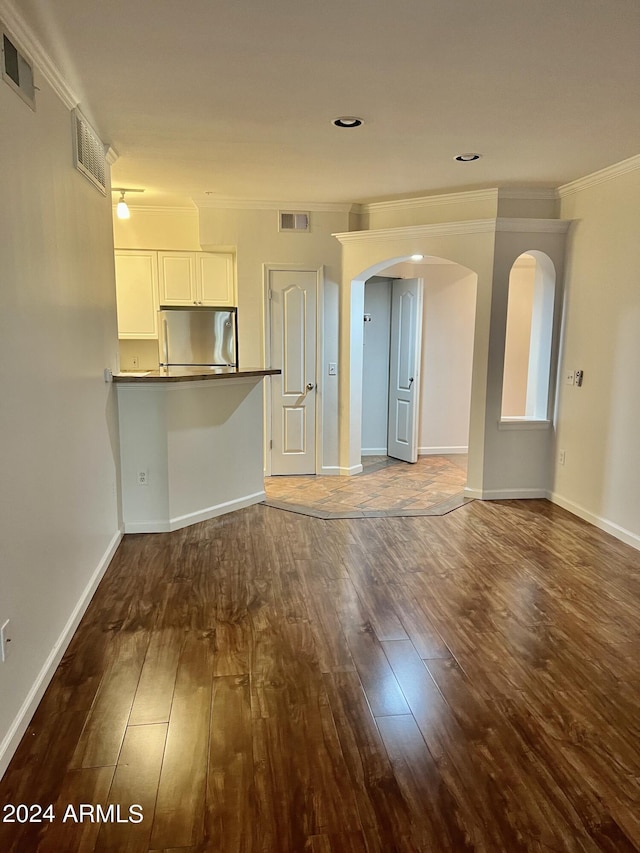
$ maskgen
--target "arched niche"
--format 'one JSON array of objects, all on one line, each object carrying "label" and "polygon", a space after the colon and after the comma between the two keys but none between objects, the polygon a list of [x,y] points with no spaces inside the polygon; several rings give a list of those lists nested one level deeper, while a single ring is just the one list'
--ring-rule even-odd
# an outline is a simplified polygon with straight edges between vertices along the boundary
[{"label": "arched niche", "polygon": [[517,257],[511,268],[509,279],[503,371],[501,418],[543,421],[549,418],[551,367],[556,281],[556,272],[552,261],[544,252],[537,250],[528,250]]}]

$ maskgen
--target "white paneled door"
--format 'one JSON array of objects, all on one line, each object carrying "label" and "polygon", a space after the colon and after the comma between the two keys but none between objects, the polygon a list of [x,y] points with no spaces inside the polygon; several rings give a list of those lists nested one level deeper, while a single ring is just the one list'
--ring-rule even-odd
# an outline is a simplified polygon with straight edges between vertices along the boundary
[{"label": "white paneled door", "polygon": [[269,271],[271,359],[271,366],[281,369],[282,373],[271,378],[272,398],[272,440],[271,473],[275,475],[312,474],[316,473],[316,324],[317,272],[311,271],[273,270]]},{"label": "white paneled door", "polygon": [[422,280],[418,279],[394,280],[392,288],[391,329],[388,429],[388,455],[409,462],[416,462],[418,457],[418,428],[419,372],[421,352],[422,308]]}]

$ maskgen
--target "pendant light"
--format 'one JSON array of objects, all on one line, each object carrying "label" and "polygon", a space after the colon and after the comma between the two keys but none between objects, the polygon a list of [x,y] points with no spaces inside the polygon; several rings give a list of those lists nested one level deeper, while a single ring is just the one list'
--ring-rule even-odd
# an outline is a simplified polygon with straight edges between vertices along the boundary
[{"label": "pendant light", "polygon": [[112,192],[120,192],[120,198],[117,203],[116,210],[116,215],[118,219],[125,220],[130,218],[130,211],[125,199],[125,193],[130,193],[132,192],[141,193],[145,191],[143,189],[121,188],[112,188]]},{"label": "pendant light", "polygon": [[116,214],[119,219],[130,219],[130,211],[128,206],[125,200],[125,191],[121,189],[121,196],[117,204],[116,210]]}]

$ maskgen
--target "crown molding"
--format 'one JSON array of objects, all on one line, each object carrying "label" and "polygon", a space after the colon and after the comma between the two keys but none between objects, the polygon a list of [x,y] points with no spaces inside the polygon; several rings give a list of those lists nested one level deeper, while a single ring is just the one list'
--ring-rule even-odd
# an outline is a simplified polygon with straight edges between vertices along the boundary
[{"label": "crown molding", "polygon": [[640,154],[639,154],[573,181],[563,185],[558,188],[558,194],[560,198],[576,193],[608,181],[633,171],[640,169]]},{"label": "crown molding", "polygon": [[119,159],[119,154],[111,145],[105,144],[105,159],[108,165],[111,166]]},{"label": "crown molding", "polygon": [[358,205],[360,213],[369,213],[396,210],[409,210],[417,208],[455,204],[488,201],[496,201],[498,194],[498,190],[494,188],[486,190],[471,191],[420,197],[379,202],[366,203]]},{"label": "crown molding", "polygon": [[[141,213],[163,214],[172,213],[189,213],[197,216],[198,212],[197,208],[184,206],[140,205],[131,204],[127,200],[127,205],[130,210]],[[113,202],[112,205],[114,211],[117,207],[117,202]]]},{"label": "crown molding", "polygon": [[557,200],[559,197],[558,190],[554,188],[519,188],[507,187],[498,189],[498,198],[501,200]]},{"label": "crown molding", "polygon": [[73,109],[78,105],[80,100],[59,69],[41,42],[10,0],[0,0],[0,18],[11,35],[14,36],[19,45],[68,109]]},{"label": "crown molding", "polygon": [[201,209],[232,209],[255,210],[284,210],[301,211],[338,212],[347,213],[352,212],[353,204],[349,203],[323,203],[313,202],[239,199],[218,197],[210,199],[193,198],[194,203]]},{"label": "crown molding", "polygon": [[495,228],[496,232],[528,233],[557,233],[562,234],[567,232],[571,224],[571,220],[544,219],[530,218],[504,218],[500,217],[495,220]]},{"label": "crown molding", "polygon": [[571,224],[571,220],[490,218],[485,219],[383,229],[375,229],[367,231],[344,232],[332,234],[342,245],[402,239],[416,239],[432,237],[504,232],[529,233],[566,233]]},{"label": "crown molding", "polygon": [[333,235],[342,245],[392,240],[407,238],[416,239],[427,237],[450,236],[465,234],[491,233],[495,232],[496,219],[482,219],[458,222],[390,228],[386,229],[375,229],[367,231],[334,233]]}]

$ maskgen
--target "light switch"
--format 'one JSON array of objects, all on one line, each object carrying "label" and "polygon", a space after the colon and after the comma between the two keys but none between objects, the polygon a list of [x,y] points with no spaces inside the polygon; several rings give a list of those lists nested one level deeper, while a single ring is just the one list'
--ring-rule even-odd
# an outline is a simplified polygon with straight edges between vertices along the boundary
[{"label": "light switch", "polygon": [[333,376],[337,375],[337,364],[335,363],[329,363],[328,368],[328,375]]}]

